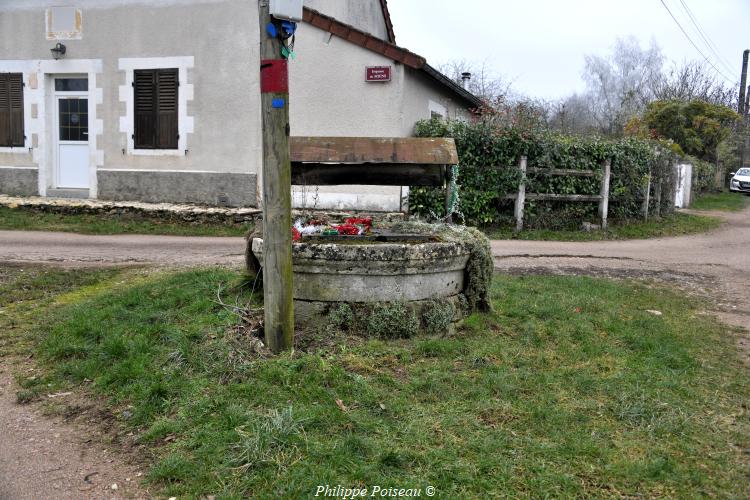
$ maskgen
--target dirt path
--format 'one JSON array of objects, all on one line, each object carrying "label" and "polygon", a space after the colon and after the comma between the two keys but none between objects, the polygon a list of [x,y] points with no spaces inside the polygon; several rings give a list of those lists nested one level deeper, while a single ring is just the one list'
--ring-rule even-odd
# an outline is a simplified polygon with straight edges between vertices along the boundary
[{"label": "dirt path", "polygon": [[[123,464],[122,459],[115,451],[102,445],[102,435],[97,433],[98,424],[87,426],[85,417],[75,423],[67,422],[60,418],[43,415],[41,404],[23,405],[16,404],[16,392],[18,388],[10,371],[21,369],[19,365],[9,366],[10,359],[5,358],[0,366],[0,500],[73,499],[104,499],[149,498],[149,494],[139,486],[143,474],[139,469]],[[64,394],[55,396],[59,398],[73,398],[75,394]]]},{"label": "dirt path", "polygon": [[25,263],[45,263],[73,267],[144,264],[155,265],[186,265],[241,264],[246,246],[243,238],[154,236],[150,235],[123,235],[101,236],[54,232],[16,231],[0,231],[0,262]]},{"label": "dirt path", "polygon": [[[709,299],[709,307],[726,323],[750,330],[750,209],[735,213],[713,212],[691,212],[721,217],[727,222],[717,230],[705,234],[648,240],[589,242],[549,242],[512,240],[491,242],[496,270],[516,274],[569,274],[620,277],[649,278],[673,284],[686,291]],[[750,353],[750,341],[745,337],[738,340],[745,353]]]}]

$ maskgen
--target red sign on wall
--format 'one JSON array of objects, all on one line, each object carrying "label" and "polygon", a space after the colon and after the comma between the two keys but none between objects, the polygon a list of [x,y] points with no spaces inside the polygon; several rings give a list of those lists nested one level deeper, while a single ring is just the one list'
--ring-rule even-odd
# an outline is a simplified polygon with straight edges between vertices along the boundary
[{"label": "red sign on wall", "polygon": [[391,80],[391,66],[374,66],[372,67],[366,67],[366,82],[387,82]]}]

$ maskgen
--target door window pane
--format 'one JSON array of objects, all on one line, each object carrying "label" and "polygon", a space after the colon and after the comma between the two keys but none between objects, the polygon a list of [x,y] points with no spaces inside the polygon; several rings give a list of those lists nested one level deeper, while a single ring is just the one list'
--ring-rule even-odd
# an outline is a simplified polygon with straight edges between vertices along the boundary
[{"label": "door window pane", "polygon": [[59,141],[88,141],[88,99],[69,98],[71,99],[59,99]]},{"label": "door window pane", "polygon": [[55,91],[88,91],[88,78],[59,78],[55,80]]}]

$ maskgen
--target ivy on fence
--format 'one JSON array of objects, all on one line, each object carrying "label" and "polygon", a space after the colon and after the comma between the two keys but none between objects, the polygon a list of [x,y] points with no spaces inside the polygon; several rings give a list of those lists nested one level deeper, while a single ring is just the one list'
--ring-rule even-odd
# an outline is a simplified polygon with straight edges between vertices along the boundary
[{"label": "ivy on fence", "polygon": [[[674,172],[675,154],[655,142],[634,138],[611,140],[556,135],[544,131],[526,130],[479,121],[475,123],[434,119],[418,122],[415,135],[422,137],[451,137],[455,139],[460,159],[459,183],[461,202],[460,211],[468,223],[480,225],[512,223],[513,217],[513,202],[505,199],[506,195],[516,193],[522,176],[518,167],[520,156],[527,156],[529,168],[547,168],[600,171],[602,162],[612,159],[612,174],[610,192],[610,214],[613,219],[641,218],[648,188],[651,179],[650,213],[669,214],[674,208]],[[533,227],[560,228],[579,225],[582,220],[596,220],[597,204],[537,200],[526,203],[526,225]],[[553,176],[530,173],[527,179],[527,192],[590,195],[599,195],[601,177]],[[411,187],[409,205],[413,213],[427,217],[432,213],[440,215],[444,213],[445,197],[440,189]],[[661,192],[655,197],[657,185]]]}]

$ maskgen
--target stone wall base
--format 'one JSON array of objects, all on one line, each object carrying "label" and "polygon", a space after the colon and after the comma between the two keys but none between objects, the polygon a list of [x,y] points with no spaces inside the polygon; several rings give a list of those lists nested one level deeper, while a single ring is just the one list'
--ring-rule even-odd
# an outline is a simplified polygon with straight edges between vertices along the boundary
[{"label": "stone wall base", "polygon": [[253,174],[175,171],[115,170],[98,170],[98,198],[103,200],[122,201],[139,201],[157,203],[190,203],[231,207],[253,207],[257,205],[256,192],[257,176]]},{"label": "stone wall base", "polygon": [[0,167],[0,193],[9,195],[22,196],[35,196],[39,194],[38,187],[38,168],[26,168]]},{"label": "stone wall base", "polygon": [[[448,334],[466,318],[466,303],[463,295],[458,294],[450,297],[444,297],[428,300],[410,301],[404,302],[405,307],[414,312],[416,316],[420,321],[420,333],[435,334]],[[330,321],[331,313],[343,303],[339,302],[329,302],[294,300],[295,324],[299,329],[310,329],[325,328]],[[437,305],[443,305],[450,304],[454,312],[453,316],[445,327],[444,331],[438,332],[430,330],[428,317],[429,311]],[[353,312],[354,320],[352,327],[356,329],[358,334],[364,334],[364,322],[373,309],[383,307],[388,307],[389,303],[348,303]]]}]

